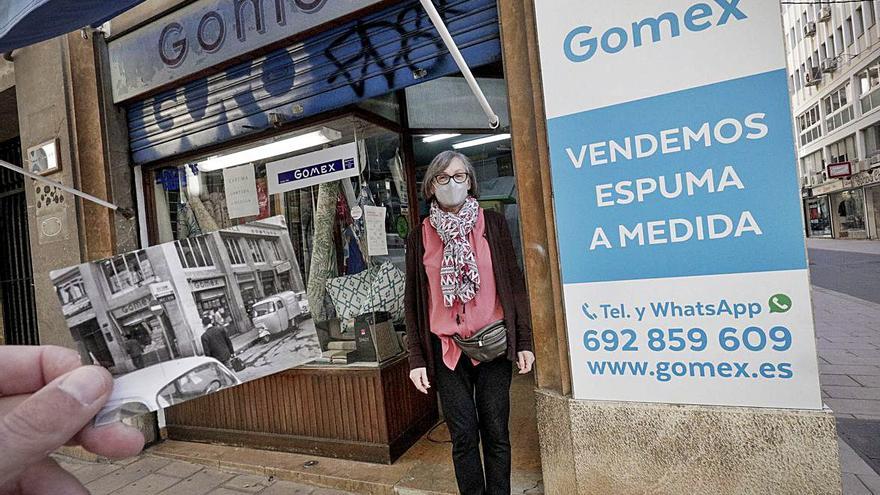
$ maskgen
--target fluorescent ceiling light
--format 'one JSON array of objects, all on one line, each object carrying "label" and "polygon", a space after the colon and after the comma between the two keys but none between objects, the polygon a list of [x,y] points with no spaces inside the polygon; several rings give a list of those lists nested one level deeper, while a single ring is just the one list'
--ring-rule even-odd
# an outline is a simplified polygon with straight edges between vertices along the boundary
[{"label": "fluorescent ceiling light", "polygon": [[342,135],[339,131],[327,127],[323,127],[318,130],[256,147],[225,155],[210,158],[198,163],[199,170],[207,172],[253,162],[321,145],[340,139]]},{"label": "fluorescent ceiling light", "polygon": [[459,136],[462,134],[454,133],[449,133],[447,134],[435,134],[424,137],[422,140],[423,143],[429,143],[443,140],[448,139]]},{"label": "fluorescent ceiling light", "polygon": [[510,139],[511,135],[509,133],[500,134],[487,136],[473,140],[456,143],[452,144],[454,149],[459,149],[466,148],[499,141],[506,140]]}]

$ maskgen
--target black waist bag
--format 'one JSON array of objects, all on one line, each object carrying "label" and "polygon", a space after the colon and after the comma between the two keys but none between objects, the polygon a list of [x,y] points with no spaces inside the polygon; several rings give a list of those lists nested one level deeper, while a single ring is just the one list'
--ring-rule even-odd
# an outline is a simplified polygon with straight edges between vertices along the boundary
[{"label": "black waist bag", "polygon": [[457,335],[453,335],[453,339],[465,355],[480,362],[487,362],[492,361],[506,354],[507,348],[507,329],[505,321],[500,320],[490,324],[476,332],[473,336],[465,339]]}]

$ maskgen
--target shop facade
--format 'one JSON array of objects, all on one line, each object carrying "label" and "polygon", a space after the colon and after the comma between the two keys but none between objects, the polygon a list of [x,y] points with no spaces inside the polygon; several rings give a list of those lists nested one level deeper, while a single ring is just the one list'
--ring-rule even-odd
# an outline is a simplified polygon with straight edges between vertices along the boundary
[{"label": "shop facade", "polygon": [[[136,24],[107,40],[115,104],[126,112],[131,157],[143,196],[141,230],[151,244],[176,241],[199,312],[228,307],[234,320],[245,320],[258,299],[281,290],[306,291],[325,355],[317,364],[275,375],[220,394],[168,409],[166,416],[169,438],[237,444],[391,463],[434,424],[438,415],[435,397],[421,395],[407,382],[408,368],[402,345],[372,362],[349,362],[338,357],[355,344],[352,319],[339,317],[326,289],[330,280],[372,269],[405,271],[404,239],[429,208],[416,192],[432,157],[453,146],[472,159],[480,181],[482,206],[504,213],[519,246],[519,218],[497,5],[491,0],[440,1],[438,8],[500,118],[500,129],[492,129],[419,2],[354,2],[350,7],[320,6],[310,10],[297,6],[297,16],[288,18],[287,34],[266,47],[252,44],[262,29],[268,37],[276,28],[273,6],[254,2],[229,13],[228,2],[205,0],[174,9],[151,22]],[[277,193],[270,181],[273,163],[353,142],[362,168],[355,177]],[[238,215],[230,201],[233,177],[243,166],[253,169],[249,190],[257,194],[249,200],[259,206],[248,215]],[[242,235],[214,234],[224,268],[209,266],[192,236],[239,225]],[[380,248],[366,245],[362,215],[369,208],[383,209],[385,238]],[[290,234],[282,241],[265,238],[248,223],[283,214]],[[258,153],[278,142],[290,148],[267,157],[232,164],[229,157]],[[240,417],[256,417],[266,410],[276,411],[267,422],[228,422],[230,403]],[[387,324],[396,340],[407,333],[400,311]],[[292,405],[272,391],[280,387],[303,398]],[[214,59],[214,67],[188,68],[188,58]],[[277,250],[290,251],[297,264],[280,264]],[[300,139],[322,136],[321,144],[299,145]],[[396,293],[403,294],[402,278],[397,278]]]},{"label": "shop facade", "polygon": [[804,199],[807,233],[810,237],[831,237],[839,239],[880,239],[880,205],[878,195],[880,188],[880,166],[836,179],[810,189],[810,197]]}]

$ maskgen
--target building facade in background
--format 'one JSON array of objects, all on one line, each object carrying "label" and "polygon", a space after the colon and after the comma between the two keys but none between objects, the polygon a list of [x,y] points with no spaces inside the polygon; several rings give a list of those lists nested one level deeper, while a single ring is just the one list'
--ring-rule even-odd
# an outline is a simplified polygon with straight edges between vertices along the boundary
[{"label": "building facade in background", "polygon": [[783,24],[798,156],[798,172],[800,176],[807,236],[847,239],[880,239],[880,96],[880,1],[866,0],[859,2],[835,3],[823,2],[783,6]]}]

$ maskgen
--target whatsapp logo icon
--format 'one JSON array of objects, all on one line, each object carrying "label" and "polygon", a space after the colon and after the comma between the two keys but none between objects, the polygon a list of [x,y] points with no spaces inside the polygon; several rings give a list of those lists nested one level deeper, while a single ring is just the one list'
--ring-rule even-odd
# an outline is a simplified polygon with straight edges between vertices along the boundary
[{"label": "whatsapp logo icon", "polygon": [[790,310],[792,305],[792,301],[790,297],[785,294],[780,293],[775,295],[771,296],[768,302],[769,309],[771,313],[784,313]]}]

